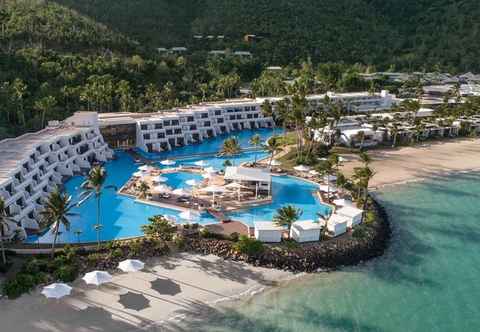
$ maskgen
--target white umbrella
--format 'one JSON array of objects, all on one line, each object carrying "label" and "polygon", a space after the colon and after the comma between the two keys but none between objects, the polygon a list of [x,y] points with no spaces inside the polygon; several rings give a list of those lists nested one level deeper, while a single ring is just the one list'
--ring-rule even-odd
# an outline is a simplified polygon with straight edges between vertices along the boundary
[{"label": "white umbrella", "polygon": [[203,173],[201,176],[206,179],[210,179],[212,176],[212,174],[208,173]]},{"label": "white umbrella", "polygon": [[173,191],[171,189],[171,188],[165,185],[158,185],[154,187],[153,186],[153,191],[160,193],[165,193]]},{"label": "white umbrella", "polygon": [[189,179],[191,180],[187,180],[185,183],[190,186],[196,186],[200,184],[200,182],[194,179]]},{"label": "white umbrella", "polygon": [[226,189],[224,187],[216,185],[211,185],[207,187],[201,189],[201,191],[208,192],[212,193],[212,205],[215,205],[215,193],[221,193],[226,191]]},{"label": "white umbrella", "polygon": [[172,160],[166,159],[168,160],[164,160],[160,162],[160,164],[166,166],[170,166],[175,165],[176,162]]},{"label": "white umbrella", "polygon": [[204,167],[208,165],[208,163],[207,162],[203,160],[198,160],[200,161],[197,161],[193,164],[197,166]]},{"label": "white umbrella", "polygon": [[248,187],[241,184],[239,183],[233,182],[225,186],[225,188],[230,189],[236,189],[238,192],[238,199],[240,202],[241,198],[241,189],[248,189]]},{"label": "white umbrella", "polygon": [[337,180],[337,176],[333,175],[325,175],[323,179],[325,180],[323,181],[327,181],[330,182],[335,181]]},{"label": "white umbrella", "polygon": [[299,165],[294,167],[294,170],[301,172],[307,172],[311,170],[311,168],[307,166],[303,165]]},{"label": "white umbrella", "polygon": [[154,177],[153,176],[152,181],[157,182],[167,182],[168,180],[169,179],[160,175]]},{"label": "white umbrella", "polygon": [[172,192],[174,195],[183,196],[191,195],[191,192],[183,188],[178,188],[172,191]]},{"label": "white umbrella", "polygon": [[100,285],[104,283],[107,283],[112,281],[112,277],[108,272],[102,271],[91,271],[93,272],[86,273],[82,279],[88,284]]},{"label": "white umbrella", "polygon": [[126,272],[135,272],[139,271],[143,269],[145,264],[142,261],[138,260],[127,259],[127,260],[122,261],[118,264],[118,268],[123,271]]},{"label": "white umbrella", "polygon": [[315,170],[310,170],[309,173],[310,174],[314,176],[319,175],[319,172]]},{"label": "white umbrella", "polygon": [[280,166],[282,163],[279,161],[275,159],[271,161],[270,165],[273,166]]},{"label": "white umbrella", "polygon": [[145,172],[151,170],[152,168],[151,166],[147,165],[143,165],[139,167],[138,170],[141,171]]},{"label": "white umbrella", "polygon": [[216,170],[212,167],[208,167],[204,169],[204,172],[206,173],[213,174],[211,173],[215,173],[218,171]]},{"label": "white umbrella", "polygon": [[191,221],[196,220],[200,218],[200,213],[199,213],[195,211],[189,210],[184,212],[183,212],[179,214],[179,217],[184,220]]},{"label": "white umbrella", "polygon": [[332,192],[336,192],[337,190],[337,188],[333,186],[321,185],[319,185],[319,190],[323,192],[328,192],[328,191],[332,193]]},{"label": "white umbrella", "polygon": [[137,172],[133,173],[133,176],[136,177],[144,177],[145,175],[146,174],[140,171]]},{"label": "white umbrella", "polygon": [[58,299],[68,295],[70,295],[72,289],[73,288],[68,285],[63,283],[54,283],[47,286],[43,287],[41,294],[48,298],[53,298]]},{"label": "white umbrella", "polygon": [[338,158],[339,162],[344,162],[346,159],[344,157],[340,156]]},{"label": "white umbrella", "polygon": [[172,215],[164,215],[164,218],[168,221],[172,223],[176,223],[178,219],[176,216]]}]

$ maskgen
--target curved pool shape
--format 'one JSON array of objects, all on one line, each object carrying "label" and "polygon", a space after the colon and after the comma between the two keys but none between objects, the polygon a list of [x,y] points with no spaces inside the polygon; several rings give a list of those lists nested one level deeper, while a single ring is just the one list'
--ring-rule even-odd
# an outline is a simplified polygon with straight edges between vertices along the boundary
[{"label": "curved pool shape", "polygon": [[[177,216],[181,213],[175,210],[139,203],[135,199],[117,194],[114,190],[104,190],[101,200],[101,223],[103,227],[99,236],[102,241],[142,236],[141,226],[147,223],[149,217],[160,214]],[[241,221],[248,225],[253,226],[254,221],[271,219],[277,209],[286,204],[292,204],[303,210],[302,220],[315,219],[318,214],[324,215],[329,212],[329,208],[320,204],[312,194],[316,187],[313,183],[287,176],[273,177],[272,185],[274,197],[273,203],[234,212],[229,214],[233,219]],[[96,223],[96,201],[93,196],[80,205],[72,210],[79,215],[72,217],[70,231],[61,226],[57,243],[96,242],[97,235],[93,227]],[[114,185],[119,188],[124,185],[139,166],[130,155],[122,151],[116,151],[116,160],[108,161],[105,165],[108,176],[105,185]],[[201,179],[201,175],[185,172],[165,174],[168,179],[166,184],[174,188],[188,187],[184,182],[191,179]],[[72,197],[73,202],[78,202],[80,195],[82,191],[80,187],[85,178],[81,176],[75,176],[65,182],[65,189]],[[217,169],[223,169],[222,164],[226,158],[209,157],[179,160],[177,164],[191,164],[198,160],[204,160],[211,166]],[[192,151],[206,144],[211,148],[221,146],[225,137],[221,136],[207,141],[201,145],[183,147],[182,150]],[[51,231],[41,235],[28,237],[27,242],[32,243],[50,243],[54,240]],[[254,160],[256,154],[259,159],[267,155],[263,152],[245,152],[235,158],[235,163]],[[208,213],[203,213],[198,224],[210,224],[219,222]],[[243,145],[256,131],[252,130],[236,133]],[[259,130],[264,138],[272,135],[272,130]],[[166,152],[162,154],[162,158],[172,157],[178,151],[171,151],[172,155]],[[77,231],[82,232],[78,236]]]}]

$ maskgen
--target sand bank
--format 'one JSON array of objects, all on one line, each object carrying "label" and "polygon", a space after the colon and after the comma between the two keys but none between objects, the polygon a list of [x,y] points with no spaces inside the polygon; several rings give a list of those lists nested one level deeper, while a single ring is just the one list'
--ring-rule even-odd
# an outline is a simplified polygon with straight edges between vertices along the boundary
[{"label": "sand bank", "polygon": [[[449,172],[467,171],[480,169],[480,139],[459,139],[425,144],[421,146],[411,147],[403,147],[395,149],[385,149],[369,151],[369,154],[372,158],[371,166],[377,172],[370,184],[372,188],[378,188],[387,185],[421,180],[443,175]],[[346,175],[351,175],[354,168],[361,165],[356,156],[346,155],[349,161],[345,162],[342,170]]]},{"label": "sand bank", "polygon": [[[292,273],[255,267],[239,262],[227,261],[212,255],[204,256],[188,254],[179,254],[162,258],[150,263],[145,272],[114,275],[113,282],[99,287],[87,286],[80,280],[73,283],[74,289],[72,296],[59,300],[47,300],[37,291],[30,295],[25,295],[15,300],[0,300],[0,319],[3,331],[27,332],[38,331],[102,332],[117,331],[175,331],[178,323],[183,318],[214,309],[220,302],[233,300],[251,295],[295,277]],[[125,295],[123,305],[120,301],[122,295]]]}]

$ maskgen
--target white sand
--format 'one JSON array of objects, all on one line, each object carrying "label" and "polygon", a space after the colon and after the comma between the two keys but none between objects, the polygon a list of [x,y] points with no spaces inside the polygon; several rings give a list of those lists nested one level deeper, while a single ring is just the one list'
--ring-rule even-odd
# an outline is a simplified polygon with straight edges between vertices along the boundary
[{"label": "white sand", "polygon": [[[426,144],[427,145],[416,147],[404,147],[396,149],[387,149],[368,151],[373,160],[371,166],[376,172],[376,174],[370,183],[371,187],[381,187],[386,185],[426,179],[444,174],[448,172],[454,172],[480,169],[480,139],[459,139]],[[345,162],[342,171],[351,176],[354,167],[361,166],[356,156],[347,156],[347,159],[353,160]]]},{"label": "white sand", "polygon": [[[30,295],[25,295],[15,300],[0,300],[0,332],[27,332],[38,331],[49,332],[66,331],[70,332],[145,331],[177,330],[173,327],[184,317],[208,308],[214,308],[219,301],[236,299],[239,295],[246,296],[275,285],[280,281],[292,279],[293,273],[254,267],[238,262],[226,261],[213,255],[203,256],[187,254],[180,254],[162,258],[148,266],[146,272],[122,274],[115,275],[112,283],[98,287],[86,286],[81,280],[75,281],[73,295],[60,300],[47,300],[37,291]],[[126,303],[126,307],[119,303],[119,296],[128,292],[140,295],[140,299],[131,299]],[[144,302],[149,302],[146,307]]]}]

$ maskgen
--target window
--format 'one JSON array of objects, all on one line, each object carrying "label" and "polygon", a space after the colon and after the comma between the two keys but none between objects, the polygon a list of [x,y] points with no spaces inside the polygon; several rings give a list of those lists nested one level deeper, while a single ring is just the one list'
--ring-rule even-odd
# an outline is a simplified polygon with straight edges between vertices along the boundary
[{"label": "window", "polygon": [[166,131],[167,136],[168,135],[172,135],[173,133],[174,132],[170,129]]},{"label": "window", "polygon": [[146,124],[142,124],[141,126],[141,130],[147,130],[148,128]]},{"label": "window", "polygon": [[150,138],[150,134],[145,134],[143,135],[144,139],[149,140]]},{"label": "window", "polygon": [[175,126],[179,125],[179,120],[172,120],[172,125]]},{"label": "window", "polygon": [[215,113],[215,115],[221,115],[221,110],[216,110]]},{"label": "window", "polygon": [[158,133],[157,138],[161,139],[165,138],[165,133]]},{"label": "window", "polygon": [[156,123],[158,124],[155,124],[155,129],[162,129],[163,127],[164,126],[160,123]]},{"label": "window", "polygon": [[164,121],[164,126],[170,126],[170,121]]}]

